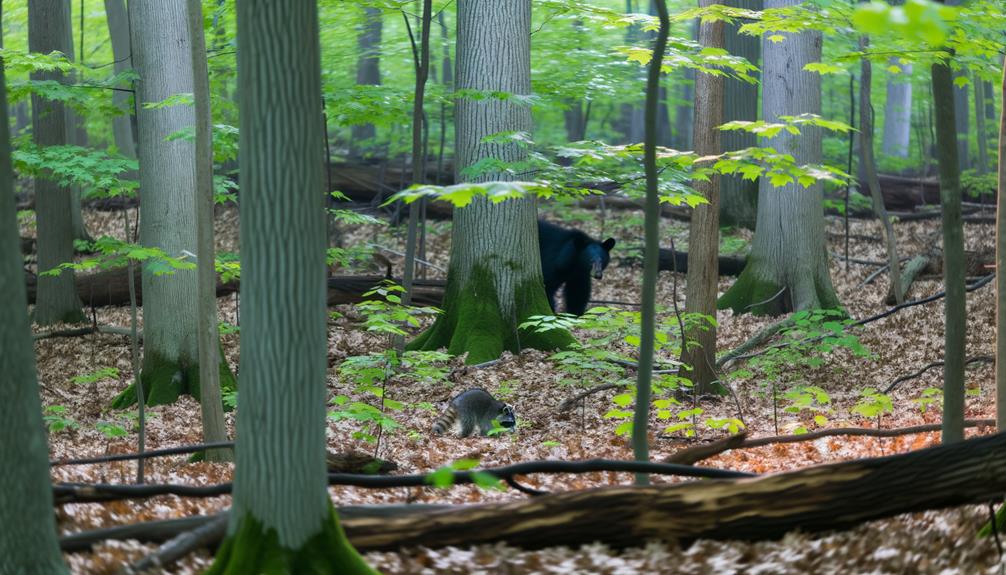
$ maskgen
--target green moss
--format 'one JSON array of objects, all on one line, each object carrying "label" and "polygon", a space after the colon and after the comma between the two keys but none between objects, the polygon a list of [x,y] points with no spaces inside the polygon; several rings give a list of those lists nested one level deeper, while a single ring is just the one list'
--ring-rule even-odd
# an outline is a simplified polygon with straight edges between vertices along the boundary
[{"label": "green moss", "polygon": [[280,545],[275,529],[265,530],[258,520],[247,514],[241,519],[237,530],[226,538],[217,554],[214,564],[204,573],[208,575],[250,575],[254,574],[275,575],[298,574],[338,574],[342,575],[371,574],[379,573],[369,566],[349,543],[330,503],[329,508],[329,519],[324,522],[322,530],[298,549],[289,549]]},{"label": "green moss", "polygon": [[[198,361],[170,361],[154,353],[148,353],[144,355],[141,371],[141,380],[143,384],[146,404],[151,406],[175,403],[180,395],[187,394],[199,400],[200,396]],[[221,391],[231,391],[237,389],[237,381],[225,358],[221,345],[219,370]],[[112,400],[111,407],[114,409],[127,409],[137,403],[136,384],[132,383]],[[229,407],[224,404],[224,411],[230,411]]]},{"label": "green moss", "polygon": [[786,293],[774,298],[783,286],[773,281],[760,279],[757,275],[758,261],[749,256],[747,264],[735,283],[717,302],[717,309],[732,309],[734,313],[738,315],[749,312],[755,315],[777,315],[790,311],[787,307],[789,299]]},{"label": "green moss", "polygon": [[432,350],[445,348],[453,355],[467,354],[466,363],[475,364],[498,359],[505,349],[515,353],[527,348],[550,350],[565,348],[574,341],[571,335],[562,329],[539,334],[524,330],[518,330],[517,326],[531,315],[542,315],[552,313],[541,282],[526,282],[515,289],[516,308],[513,320],[502,317],[492,272],[486,266],[476,266],[462,286],[455,274],[449,281],[445,296],[445,311],[432,326],[406,347],[411,350]]}]

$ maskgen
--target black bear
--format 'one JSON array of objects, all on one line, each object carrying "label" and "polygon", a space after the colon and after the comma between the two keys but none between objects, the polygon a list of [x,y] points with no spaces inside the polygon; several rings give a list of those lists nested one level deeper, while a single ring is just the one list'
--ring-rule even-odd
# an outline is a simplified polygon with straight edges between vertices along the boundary
[{"label": "black bear", "polygon": [[591,292],[591,278],[600,279],[610,260],[609,253],[616,243],[612,237],[600,243],[579,230],[566,229],[539,219],[538,226],[539,246],[545,287],[552,310],[556,311],[555,295],[559,288],[564,285],[565,312],[581,316],[586,311]]}]

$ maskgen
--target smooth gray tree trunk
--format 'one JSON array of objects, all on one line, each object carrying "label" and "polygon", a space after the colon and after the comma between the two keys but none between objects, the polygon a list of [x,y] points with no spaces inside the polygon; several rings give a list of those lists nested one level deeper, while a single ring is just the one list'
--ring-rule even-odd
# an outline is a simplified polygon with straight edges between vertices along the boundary
[{"label": "smooth gray tree trunk", "polygon": [[[1006,431],[1006,274],[1001,273],[996,275],[996,360],[995,367],[996,393],[996,410],[997,430],[1001,432]],[[996,267],[1000,270],[1006,269],[1006,105],[999,121],[998,164],[998,187],[996,217]],[[1002,102],[1006,102],[1006,66],[1004,64],[1001,87]]]},{"label": "smooth gray tree trunk", "polygon": [[[358,51],[356,81],[357,85],[381,85],[380,56],[383,25],[383,14],[380,9],[367,6],[364,10],[364,22],[359,30],[357,39]],[[355,125],[351,128],[351,146],[355,154],[359,154],[366,147],[366,143],[374,139],[376,135],[376,127],[370,123]]]},{"label": "smooth gray tree trunk", "polygon": [[911,63],[901,63],[898,58],[891,58],[888,64],[899,68],[902,72],[888,75],[884,113],[882,147],[883,154],[898,157],[907,158],[909,152],[911,128],[912,104],[912,86],[911,81],[912,67]]},{"label": "smooth gray tree trunk", "polygon": [[0,293],[5,294],[0,303],[0,394],[3,398],[0,416],[0,449],[4,462],[0,472],[0,521],[3,531],[0,535],[0,573],[42,575],[67,573],[58,544],[49,471],[47,440],[44,428],[32,340],[25,303],[26,295],[14,201],[5,79],[0,69]]},{"label": "smooth gray tree trunk", "polygon": [[[553,349],[571,341],[567,333],[536,334],[516,327],[530,315],[551,313],[544,289],[537,237],[537,210],[533,199],[527,198],[495,204],[478,197],[469,205],[454,211],[452,242],[444,304],[445,311],[430,328],[409,345],[414,349],[437,349],[445,346],[454,355],[467,354],[468,364],[496,359],[505,350],[518,351],[523,348]],[[459,0],[458,9],[456,86],[460,90],[498,91],[523,95],[530,94],[530,42],[531,0]],[[531,110],[526,104],[492,98],[482,100],[462,99],[456,103],[456,181],[486,181],[514,179],[506,173],[488,173],[469,179],[462,170],[488,157],[514,163],[526,157],[526,149],[515,144],[484,143],[486,136],[508,131],[531,132],[532,126]]]},{"label": "smooth gray tree trunk", "polygon": [[[198,301],[198,334],[199,382],[203,437],[204,443],[227,441],[221,396],[219,339],[217,315],[214,234],[214,207],[212,130],[209,81],[203,16],[200,0],[187,0],[187,14],[191,51],[195,121],[195,190],[196,198]],[[203,458],[209,461],[231,461],[231,449],[208,450]]]},{"label": "smooth gray tree trunk", "polygon": [[[129,22],[124,0],[104,0],[105,8],[114,61],[114,69],[117,74],[132,68],[130,52]],[[132,122],[133,112],[130,96],[126,92],[115,91],[112,96],[114,105],[125,112],[113,119],[113,133],[115,144],[120,154],[129,158],[136,158],[136,149]]]},{"label": "smooth gray tree trunk", "polygon": [[208,573],[373,573],[349,544],[338,523],[327,489],[325,422],[327,355],[326,262],[326,216],[323,198],[323,130],[317,5],[313,2],[278,3],[266,0],[242,0],[238,5],[238,79],[242,129],[240,135],[242,274],[241,392],[239,396],[237,457],[229,533]]},{"label": "smooth gray tree trunk", "polygon": [[[757,215],[758,181],[745,180],[738,176],[727,175],[720,178],[720,224],[726,226],[736,226],[755,229]],[[726,77],[724,86],[723,123],[737,120],[752,121],[758,120],[758,85]],[[753,64],[758,65],[760,57],[760,37],[739,34],[740,23],[726,25],[724,46],[730,54],[743,57]],[[722,151],[732,151],[756,146],[755,134],[740,130],[732,130],[721,133]],[[762,10],[763,0],[730,0],[729,6],[754,10]]]},{"label": "smooth gray tree trunk", "polygon": [[[719,303],[720,308],[732,308],[735,313],[778,314],[794,310],[838,307],[839,303],[831,281],[825,239],[821,183],[805,188],[795,182],[775,189],[766,177],[760,181],[756,231],[745,270]],[[770,123],[776,121],[780,115],[821,114],[821,82],[819,73],[804,71],[805,64],[821,60],[822,36],[817,32],[805,32],[800,34],[785,34],[782,42],[763,41],[763,118]],[[821,131],[817,128],[804,128],[801,135],[792,135],[785,131],[764,143],[779,152],[792,155],[798,165],[822,163]],[[766,0],[765,9],[799,5],[799,0]]]},{"label": "smooth gray tree trunk", "polygon": [[[56,268],[60,264],[73,261],[74,241],[73,217],[74,206],[72,190],[46,178],[35,178],[37,228],[38,270],[42,272]],[[68,0],[33,0],[29,5],[29,51],[47,53],[54,51],[72,54],[70,23],[70,6]],[[63,322],[72,323],[85,320],[76,288],[73,271],[67,270],[56,276],[39,276],[34,321],[42,326]],[[45,99],[34,93],[32,99],[34,141],[39,146],[58,146],[68,144],[71,127],[66,109],[62,102]],[[65,76],[58,72],[35,72],[31,78],[40,81],[51,80],[66,82]]]}]

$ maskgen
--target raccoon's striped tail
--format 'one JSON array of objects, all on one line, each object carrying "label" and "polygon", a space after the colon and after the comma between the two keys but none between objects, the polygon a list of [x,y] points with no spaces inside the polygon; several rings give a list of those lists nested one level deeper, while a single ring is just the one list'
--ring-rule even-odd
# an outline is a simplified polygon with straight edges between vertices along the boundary
[{"label": "raccoon's striped tail", "polygon": [[437,418],[432,427],[432,433],[439,435],[443,435],[454,426],[457,420],[457,409],[452,405],[450,405],[441,416]]}]

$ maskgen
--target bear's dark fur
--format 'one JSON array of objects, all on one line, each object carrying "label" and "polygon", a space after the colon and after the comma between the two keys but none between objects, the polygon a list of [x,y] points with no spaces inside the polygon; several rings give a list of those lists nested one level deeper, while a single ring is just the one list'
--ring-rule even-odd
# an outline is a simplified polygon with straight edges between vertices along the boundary
[{"label": "bear's dark fur", "polygon": [[538,230],[540,251],[545,287],[552,310],[556,311],[555,295],[559,288],[564,285],[565,312],[581,316],[586,311],[591,292],[591,278],[600,279],[610,260],[609,253],[616,243],[612,237],[600,243],[579,230],[566,229],[539,219]]}]

